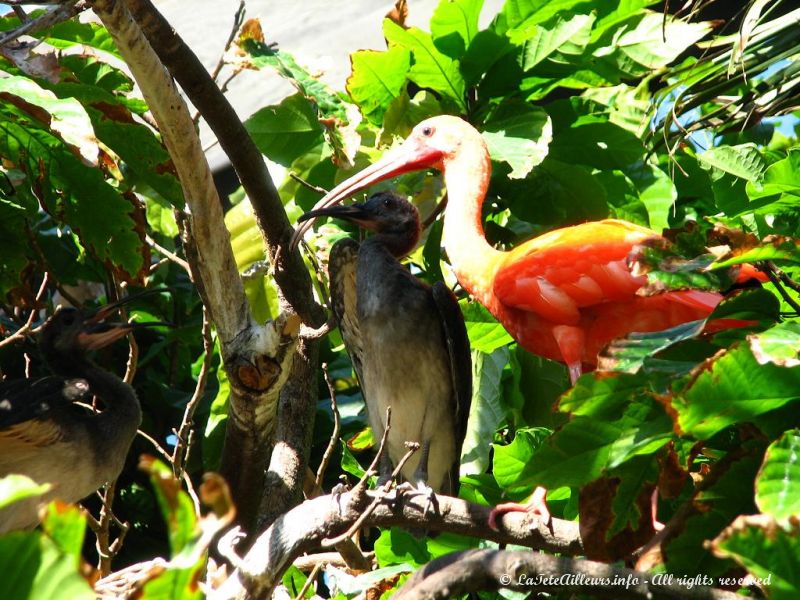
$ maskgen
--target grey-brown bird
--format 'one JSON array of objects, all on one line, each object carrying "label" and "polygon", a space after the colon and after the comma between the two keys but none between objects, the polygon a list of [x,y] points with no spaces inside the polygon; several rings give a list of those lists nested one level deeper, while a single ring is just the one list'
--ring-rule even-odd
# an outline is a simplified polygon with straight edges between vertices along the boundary
[{"label": "grey-brown bird", "polygon": [[377,440],[384,434],[386,408],[391,406],[391,426],[387,441],[387,459],[381,463],[381,476],[384,480],[406,451],[405,442],[419,442],[420,450],[406,464],[401,473],[404,479],[420,488],[454,495],[458,492],[460,454],[465,435],[471,397],[471,360],[465,323],[454,294],[442,282],[430,286],[418,280],[397,260],[413,250],[420,237],[419,213],[412,204],[394,193],[382,192],[373,195],[363,204],[331,207],[303,214],[301,221],[321,216],[330,216],[351,221],[375,233],[361,243],[349,238],[338,241],[330,251],[329,272],[333,310],[360,383],[367,407],[369,421]]},{"label": "grey-brown bird", "polygon": [[[89,351],[101,348],[125,336],[131,329],[164,323],[110,323],[105,321],[122,303],[113,303],[88,314],[73,308],[61,308],[43,325],[39,340],[41,355],[54,375],[35,380],[27,379],[0,382],[0,477],[14,473],[26,475],[38,483],[49,483],[52,487],[43,497],[20,501],[0,510],[0,532],[32,527],[38,523],[38,505],[57,497],[68,502],[79,501],[119,475],[141,420],[140,403],[132,387],[114,374],[96,365],[87,356]],[[94,395],[106,407],[98,414],[76,404],[75,400],[90,399]]]}]

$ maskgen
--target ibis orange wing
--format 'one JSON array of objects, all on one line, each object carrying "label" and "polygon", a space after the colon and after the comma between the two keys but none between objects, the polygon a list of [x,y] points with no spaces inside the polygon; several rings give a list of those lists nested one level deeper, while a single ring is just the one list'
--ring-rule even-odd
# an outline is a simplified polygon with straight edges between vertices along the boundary
[{"label": "ibis orange wing", "polygon": [[495,274],[494,291],[497,298],[506,306],[533,312],[553,323],[576,326],[580,320],[580,309],[605,302],[631,299],[644,282],[644,277],[633,277],[625,261],[635,245],[659,237],[654,231],[624,221],[604,220],[555,230],[526,242],[509,253]]}]

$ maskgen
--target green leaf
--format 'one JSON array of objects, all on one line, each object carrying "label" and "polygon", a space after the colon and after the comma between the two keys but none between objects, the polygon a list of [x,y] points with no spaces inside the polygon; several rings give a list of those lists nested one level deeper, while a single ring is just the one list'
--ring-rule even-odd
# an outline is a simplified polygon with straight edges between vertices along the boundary
[{"label": "green leaf", "polygon": [[47,513],[43,521],[43,530],[56,544],[60,551],[73,558],[74,566],[77,572],[80,566],[82,550],[86,529],[86,517],[77,505],[55,501],[49,503],[47,507]]},{"label": "green leaf", "polygon": [[800,597],[800,528],[796,523],[785,529],[776,524],[774,520],[765,515],[747,515],[740,517],[712,542],[713,551],[718,556],[732,559],[747,570],[767,592],[767,596],[773,600],[793,600]]},{"label": "green leaf", "polygon": [[756,503],[760,511],[780,521],[785,520],[800,514],[800,430],[796,429],[786,432],[768,447],[762,464],[756,479]]},{"label": "green leaf", "polygon": [[704,152],[697,155],[697,159],[701,164],[752,182],[758,181],[764,173],[766,166],[763,156],[755,144],[749,143],[736,146],[727,146],[713,147]]},{"label": "green leaf", "polygon": [[[282,582],[292,598],[297,598],[300,592],[307,580],[307,576],[301,572],[298,568],[291,564],[282,577]],[[314,591],[311,585],[306,591],[303,597],[306,598],[312,598],[314,595]]]},{"label": "green leaf", "polygon": [[45,494],[51,487],[50,483],[38,484],[30,478],[24,475],[18,474],[10,474],[0,479],[0,509],[4,508],[16,502]]},{"label": "green leaf", "polygon": [[159,460],[149,457],[142,460],[143,469],[149,474],[162,515],[167,525],[171,551],[173,558],[191,546],[197,536],[197,520],[192,501],[188,495],[182,490],[179,482],[174,479],[172,470]]},{"label": "green leaf", "polygon": [[603,370],[610,370],[631,373],[636,373],[641,369],[647,359],[654,355],[683,341],[698,337],[703,331],[706,321],[703,319],[687,322],[665,330],[645,333],[635,332],[614,340],[602,352],[599,367]]},{"label": "green leaf", "polygon": [[59,138],[39,127],[27,116],[9,105],[0,102],[0,154],[24,171],[34,192],[47,210],[63,219],[79,236],[83,245],[94,253],[101,261],[107,259],[125,271],[129,278],[135,278],[144,266],[142,236],[132,218],[134,206],[105,180],[101,170],[89,167]]},{"label": "green leaf", "polygon": [[435,46],[430,35],[416,28],[404,29],[389,19],[385,19],[383,30],[390,47],[398,47],[407,49],[412,53],[413,63],[408,75],[409,79],[421,87],[434,90],[452,101],[459,110],[466,111],[465,96],[465,82],[460,72],[458,63],[439,51]]},{"label": "green leaf", "polygon": [[643,150],[641,140],[631,132],[610,122],[591,122],[581,119],[566,129],[556,132],[550,145],[550,157],[570,164],[578,163],[602,169],[624,169],[642,158]]},{"label": "green leaf", "polygon": [[365,473],[365,471],[353,455],[346,443],[342,442],[341,446],[342,452],[341,461],[340,465],[343,471],[350,474],[359,479],[363,477]]},{"label": "green leaf", "polygon": [[669,217],[674,204],[678,197],[677,191],[671,177],[656,166],[642,161],[638,161],[624,171],[634,184],[638,192],[640,201],[647,207],[649,226],[658,233],[669,226]]},{"label": "green leaf", "polygon": [[78,600],[93,600],[96,596],[88,583],[79,573],[76,567],[74,557],[62,552],[54,541],[38,532],[13,532],[0,537],[0,563],[14,567],[7,570],[0,582],[0,594],[4,598],[35,599],[66,598]]},{"label": "green leaf", "polygon": [[517,179],[526,177],[534,167],[542,162],[547,155],[552,136],[552,127],[549,116],[543,109],[520,102],[507,102],[500,106],[485,123],[483,135],[493,160],[507,162],[512,168],[509,178]]},{"label": "green leaf", "polygon": [[589,35],[595,19],[595,14],[583,15],[577,14],[565,19],[560,15],[545,24],[530,24],[510,30],[507,34],[512,43],[522,47],[521,64],[523,71],[529,71],[541,62],[555,54],[568,50],[568,54],[580,54],[589,41]]},{"label": "green leaf", "polygon": [[82,158],[94,165],[97,164],[99,149],[91,121],[83,106],[73,98],[61,99],[50,91],[42,88],[29,78],[17,76],[0,77],[0,93],[5,101],[15,104],[27,112],[33,113],[33,106],[43,109],[44,113],[36,113],[34,116],[45,124],[78,152]]},{"label": "green leaf", "polygon": [[250,54],[254,66],[258,68],[270,68],[275,70],[292,85],[296,88],[301,96],[312,100],[322,116],[342,122],[348,122],[346,105],[341,96],[297,63],[292,55],[283,51],[274,49],[262,42],[258,42],[253,39],[243,40],[241,47]]},{"label": "green leaf", "polygon": [[120,59],[122,58],[109,32],[102,26],[96,23],[82,23],[75,20],[69,20],[47,28],[40,36],[44,38],[47,43],[57,48],[67,48],[77,44],[88,46],[108,53]]},{"label": "green leaf", "polygon": [[649,69],[654,69],[668,65],[687,49],[706,35],[712,28],[711,24],[704,22],[692,23],[669,17],[665,18],[663,14],[651,12],[647,12],[641,20],[631,29],[625,31],[615,39],[614,45],[628,57],[637,63]]},{"label": "green leaf", "polygon": [[800,149],[794,148],[789,151],[787,157],[772,164],[764,172],[762,180],[748,180],[746,187],[746,192],[751,202],[749,208],[764,212],[782,210],[796,210],[798,202],[800,202]]},{"label": "green leaf", "polygon": [[532,487],[527,478],[523,479],[522,476],[535,453],[550,433],[549,429],[541,428],[526,428],[517,431],[514,438],[510,444],[504,445],[493,444],[494,454],[492,472],[498,484],[508,490]]},{"label": "green leaf", "polygon": [[509,359],[509,353],[507,347],[499,347],[489,354],[472,349],[472,385],[473,393],[471,401],[467,431],[462,447],[461,472],[467,475],[485,472],[489,464],[489,454],[490,446],[486,441],[493,438],[495,432],[506,416],[501,401],[501,383],[503,370]]},{"label": "green leaf", "polygon": [[731,569],[731,563],[714,557],[709,550],[708,543],[739,515],[752,513],[755,509],[752,493],[752,487],[763,449],[751,445],[744,456],[736,458],[726,463],[719,462],[712,467],[717,472],[712,484],[704,486],[691,500],[688,511],[682,516],[682,529],[663,544],[667,571],[683,575],[705,574],[712,577],[724,574]]},{"label": "green leaf", "polygon": [[436,48],[446,55],[454,59],[461,58],[478,32],[478,22],[484,0],[445,0],[440,2],[434,12],[430,22],[431,35]]},{"label": "green leaf", "polygon": [[409,50],[399,47],[394,47],[385,52],[369,50],[361,50],[351,54],[352,72],[347,81],[346,88],[351,97],[361,110],[362,114],[376,124],[381,124],[384,114],[394,100],[400,96],[411,64],[411,54]]},{"label": "green leaf", "polygon": [[280,104],[262,108],[243,123],[260,151],[270,159],[288,168],[293,161],[323,141],[323,129],[309,101],[302,94],[295,94],[284,99]]},{"label": "green leaf", "polygon": [[424,541],[416,538],[404,530],[396,528],[383,530],[374,545],[375,556],[380,568],[384,568],[391,565],[405,564],[415,566],[420,566],[430,561],[431,556],[426,547]]},{"label": "green leaf", "polygon": [[[796,355],[800,350],[796,334],[800,329],[800,325],[793,323],[782,323],[766,332],[749,337],[749,343],[740,343],[698,369],[689,385],[671,401],[677,416],[677,425],[681,431],[698,439],[705,439],[735,423],[751,421],[758,416],[800,399],[800,366],[788,367],[777,366],[786,356],[790,348]],[[777,336],[784,336],[792,345],[775,353],[774,345],[768,344]],[[767,343],[767,348],[762,348],[762,343]]]},{"label": "green leaf", "polygon": [[472,350],[490,354],[499,348],[505,346],[514,341],[505,329],[481,303],[465,300],[458,301],[466,324],[469,339]]}]

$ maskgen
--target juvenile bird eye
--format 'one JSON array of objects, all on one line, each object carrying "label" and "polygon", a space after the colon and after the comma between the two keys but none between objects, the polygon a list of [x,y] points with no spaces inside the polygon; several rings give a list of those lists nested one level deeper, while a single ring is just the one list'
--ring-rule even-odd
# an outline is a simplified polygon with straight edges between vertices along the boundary
[{"label": "juvenile bird eye", "polygon": [[391,200],[389,198],[385,198],[383,201],[383,205],[388,208],[391,204]]},{"label": "juvenile bird eye", "polygon": [[433,128],[429,126],[427,126],[422,129],[422,134],[427,137],[430,137],[433,133]]}]

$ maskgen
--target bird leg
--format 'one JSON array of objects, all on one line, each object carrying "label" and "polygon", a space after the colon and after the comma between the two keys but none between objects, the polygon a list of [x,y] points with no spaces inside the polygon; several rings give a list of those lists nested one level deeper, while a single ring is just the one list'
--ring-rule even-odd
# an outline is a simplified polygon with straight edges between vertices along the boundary
[{"label": "bird leg", "polygon": [[392,479],[393,471],[394,468],[387,452],[383,454],[380,458],[378,480],[377,478],[376,488],[381,488]]},{"label": "bird leg", "polygon": [[413,475],[413,483],[407,482],[398,487],[404,494],[411,495],[422,495],[427,498],[427,502],[423,511],[423,518],[427,515],[430,509],[436,507],[436,499],[434,489],[427,484],[428,474],[428,460],[430,448],[430,440],[422,444],[419,462],[417,467]]},{"label": "bird leg", "polygon": [[569,369],[570,381],[573,386],[582,373],[582,356],[585,343],[585,336],[583,330],[579,327],[567,325],[560,325],[553,327],[552,332],[563,358]]},{"label": "bird leg", "polygon": [[497,518],[508,512],[524,512],[536,515],[546,522],[550,522],[551,518],[546,502],[546,495],[547,491],[544,487],[538,486],[525,504],[515,503],[510,502],[497,505],[492,510],[488,518],[488,523],[491,528],[498,531],[498,527]]}]

